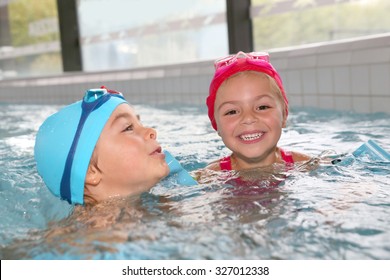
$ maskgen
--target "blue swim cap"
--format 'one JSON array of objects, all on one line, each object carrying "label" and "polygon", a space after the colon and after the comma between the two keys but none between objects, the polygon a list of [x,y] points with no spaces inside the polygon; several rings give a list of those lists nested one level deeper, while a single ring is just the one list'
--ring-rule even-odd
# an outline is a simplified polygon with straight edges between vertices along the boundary
[{"label": "blue swim cap", "polygon": [[47,186],[54,195],[68,201],[70,204],[84,204],[84,193],[85,179],[91,157],[100,135],[107,121],[117,106],[123,103],[128,103],[119,92],[108,91],[104,88],[102,89],[92,89],[87,91],[83,100],[74,103],[63,108],[54,114],[48,117],[40,127],[36,137],[34,151],[34,155],[38,172]]}]

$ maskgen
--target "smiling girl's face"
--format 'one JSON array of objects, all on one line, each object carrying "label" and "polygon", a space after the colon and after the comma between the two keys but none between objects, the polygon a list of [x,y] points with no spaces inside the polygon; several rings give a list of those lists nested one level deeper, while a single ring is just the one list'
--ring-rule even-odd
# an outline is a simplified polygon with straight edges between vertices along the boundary
[{"label": "smiling girl's face", "polygon": [[282,128],[285,127],[286,119],[283,100],[277,86],[270,77],[262,73],[251,71],[247,71],[238,73],[225,81],[218,90],[215,103],[215,117],[218,129],[218,132],[226,146],[233,152],[232,159],[242,168],[250,168],[263,166],[272,164],[277,161],[276,148],[282,132]]},{"label": "smiling girl's face", "polygon": [[105,126],[95,147],[94,154],[89,167],[86,178],[86,186],[85,193],[98,201],[114,196],[123,196],[139,194],[145,191],[147,191],[162,179],[169,174],[169,167],[165,161],[165,157],[159,144],[156,139],[157,133],[154,129],[143,126],[132,108],[127,104],[121,104],[115,110],[110,117]]}]

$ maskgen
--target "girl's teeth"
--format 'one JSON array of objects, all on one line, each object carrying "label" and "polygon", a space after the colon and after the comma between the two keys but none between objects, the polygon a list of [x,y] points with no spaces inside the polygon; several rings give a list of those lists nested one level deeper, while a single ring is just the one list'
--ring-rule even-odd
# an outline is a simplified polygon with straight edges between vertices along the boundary
[{"label": "girl's teeth", "polygon": [[245,141],[249,141],[258,139],[264,134],[262,133],[253,133],[255,134],[251,134],[241,135],[240,138]]}]

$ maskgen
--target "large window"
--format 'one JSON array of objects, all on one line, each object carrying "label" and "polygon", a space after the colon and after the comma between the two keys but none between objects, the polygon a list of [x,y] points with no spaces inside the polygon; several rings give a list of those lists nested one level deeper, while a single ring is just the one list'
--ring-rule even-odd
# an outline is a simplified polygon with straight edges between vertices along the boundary
[{"label": "large window", "polygon": [[[63,0],[77,2],[77,8],[83,71],[115,70],[214,59],[228,53],[228,35],[226,17],[226,0],[195,0],[191,1],[175,0]],[[310,44],[390,32],[390,0],[252,0],[251,14],[254,46],[256,51]],[[0,0],[0,79],[50,75],[62,73],[61,49],[56,0]]]},{"label": "large window", "polygon": [[10,0],[0,2],[0,80],[8,78],[34,76],[40,76],[54,74],[62,73],[62,63],[60,49],[58,22],[56,0],[42,0],[38,1],[24,0]]},{"label": "large window", "polygon": [[226,8],[225,0],[198,0],[194,1],[172,0],[112,0],[108,1],[94,0],[78,0],[78,9],[83,66],[83,71],[88,71],[122,69],[147,66],[197,61],[204,59],[212,59],[228,52],[228,44],[226,18],[225,14]]},{"label": "large window", "polygon": [[390,0],[252,0],[251,16],[253,20],[253,31],[255,50],[266,50],[275,48],[296,46],[305,44],[323,42],[357,37],[375,34],[390,32]]}]

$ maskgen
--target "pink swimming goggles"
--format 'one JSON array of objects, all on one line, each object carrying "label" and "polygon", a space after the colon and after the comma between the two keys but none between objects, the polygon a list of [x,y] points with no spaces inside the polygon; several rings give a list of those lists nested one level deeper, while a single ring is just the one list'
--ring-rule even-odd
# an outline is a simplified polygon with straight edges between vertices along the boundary
[{"label": "pink swimming goggles", "polygon": [[279,74],[269,61],[269,54],[265,52],[257,52],[245,53],[241,51],[237,53],[237,54],[218,59],[214,63],[215,73],[210,85],[209,91],[209,95],[206,100],[206,104],[208,107],[208,114],[213,128],[217,131],[217,127],[214,116],[214,106],[217,92],[222,83],[231,76],[239,72],[250,71],[255,71],[267,74],[275,80],[281,91],[285,103],[286,117],[288,114],[288,100]]}]

